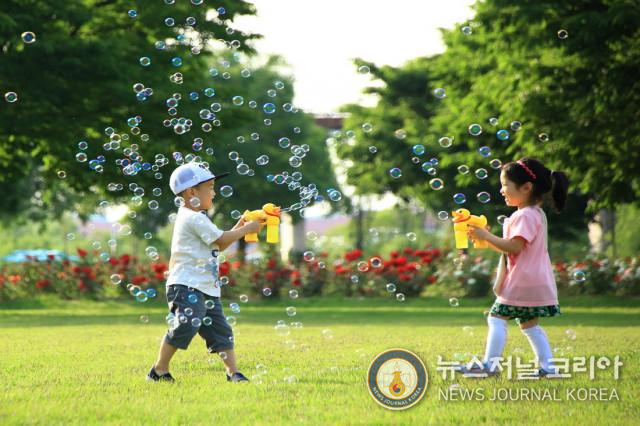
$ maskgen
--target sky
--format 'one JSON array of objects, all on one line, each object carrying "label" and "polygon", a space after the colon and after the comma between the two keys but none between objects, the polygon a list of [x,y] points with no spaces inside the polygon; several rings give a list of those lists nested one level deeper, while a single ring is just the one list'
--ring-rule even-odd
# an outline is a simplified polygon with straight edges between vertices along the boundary
[{"label": "sky", "polygon": [[379,65],[397,66],[413,58],[440,53],[445,49],[438,28],[450,28],[468,21],[474,15],[470,7],[475,2],[470,0],[397,0],[391,1],[364,0],[249,0],[257,7],[257,16],[235,18],[234,27],[246,31],[262,34],[264,38],[252,44],[262,54],[280,54],[290,65],[295,81],[295,105],[305,110],[316,113],[336,113],[341,104],[358,103],[370,104],[371,100],[361,94],[362,89],[371,84],[368,76],[359,74],[353,62],[353,58],[361,58]]}]

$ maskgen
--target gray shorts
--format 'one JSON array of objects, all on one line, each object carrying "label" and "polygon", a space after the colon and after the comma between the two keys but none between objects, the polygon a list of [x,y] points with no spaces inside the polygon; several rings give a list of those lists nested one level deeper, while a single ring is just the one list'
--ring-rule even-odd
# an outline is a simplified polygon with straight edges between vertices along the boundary
[{"label": "gray shorts", "polygon": [[233,349],[234,345],[232,328],[227,322],[223,310],[220,298],[207,295],[198,290],[182,285],[175,284],[167,287],[166,294],[170,312],[174,315],[164,339],[169,344],[180,349],[186,349],[195,335],[199,334],[205,341],[208,351],[212,353]]}]

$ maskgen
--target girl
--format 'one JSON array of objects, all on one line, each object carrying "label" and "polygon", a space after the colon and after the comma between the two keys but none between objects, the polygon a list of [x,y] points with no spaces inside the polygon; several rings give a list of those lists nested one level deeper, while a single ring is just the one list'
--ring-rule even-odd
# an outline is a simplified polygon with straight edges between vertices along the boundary
[{"label": "girl", "polygon": [[475,227],[469,229],[469,237],[473,240],[486,240],[493,249],[503,254],[494,290],[497,298],[487,319],[489,328],[483,364],[485,368],[465,369],[463,372],[497,374],[496,368],[491,368],[493,357],[501,357],[506,343],[507,331],[507,320],[514,319],[528,339],[540,363],[539,375],[544,376],[556,372],[549,360],[553,356],[545,331],[538,325],[539,317],[548,317],[560,315],[560,309],[557,298],[557,289],[547,248],[547,222],[545,214],[541,207],[544,194],[551,193],[552,206],[558,213],[565,205],[569,181],[565,173],[548,169],[539,161],[528,157],[504,165],[501,172],[501,193],[507,205],[518,208],[503,224],[503,238],[491,234],[488,230]]}]

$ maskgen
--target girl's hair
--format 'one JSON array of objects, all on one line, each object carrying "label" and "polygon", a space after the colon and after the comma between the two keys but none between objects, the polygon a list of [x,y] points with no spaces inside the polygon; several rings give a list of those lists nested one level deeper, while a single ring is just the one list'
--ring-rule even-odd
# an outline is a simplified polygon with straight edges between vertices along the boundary
[{"label": "girl's hair", "polygon": [[544,166],[541,162],[535,159],[526,157],[514,162],[510,162],[502,166],[502,169],[509,180],[515,183],[518,188],[527,182],[531,182],[533,185],[531,196],[533,200],[537,202],[542,201],[545,194],[551,192],[552,205],[556,212],[560,212],[564,208],[567,196],[569,180],[566,174],[561,171],[553,171]]}]

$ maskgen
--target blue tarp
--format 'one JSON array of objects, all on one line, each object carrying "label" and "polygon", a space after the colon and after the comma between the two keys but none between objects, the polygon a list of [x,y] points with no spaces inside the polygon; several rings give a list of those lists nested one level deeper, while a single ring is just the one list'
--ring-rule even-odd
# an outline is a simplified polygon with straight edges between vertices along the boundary
[{"label": "blue tarp", "polygon": [[39,261],[45,261],[49,260],[49,255],[54,255],[54,261],[70,260],[76,262],[80,260],[78,256],[70,256],[59,250],[33,249],[35,250],[16,250],[1,259],[2,261],[6,262],[21,263],[30,261],[29,255]]}]

